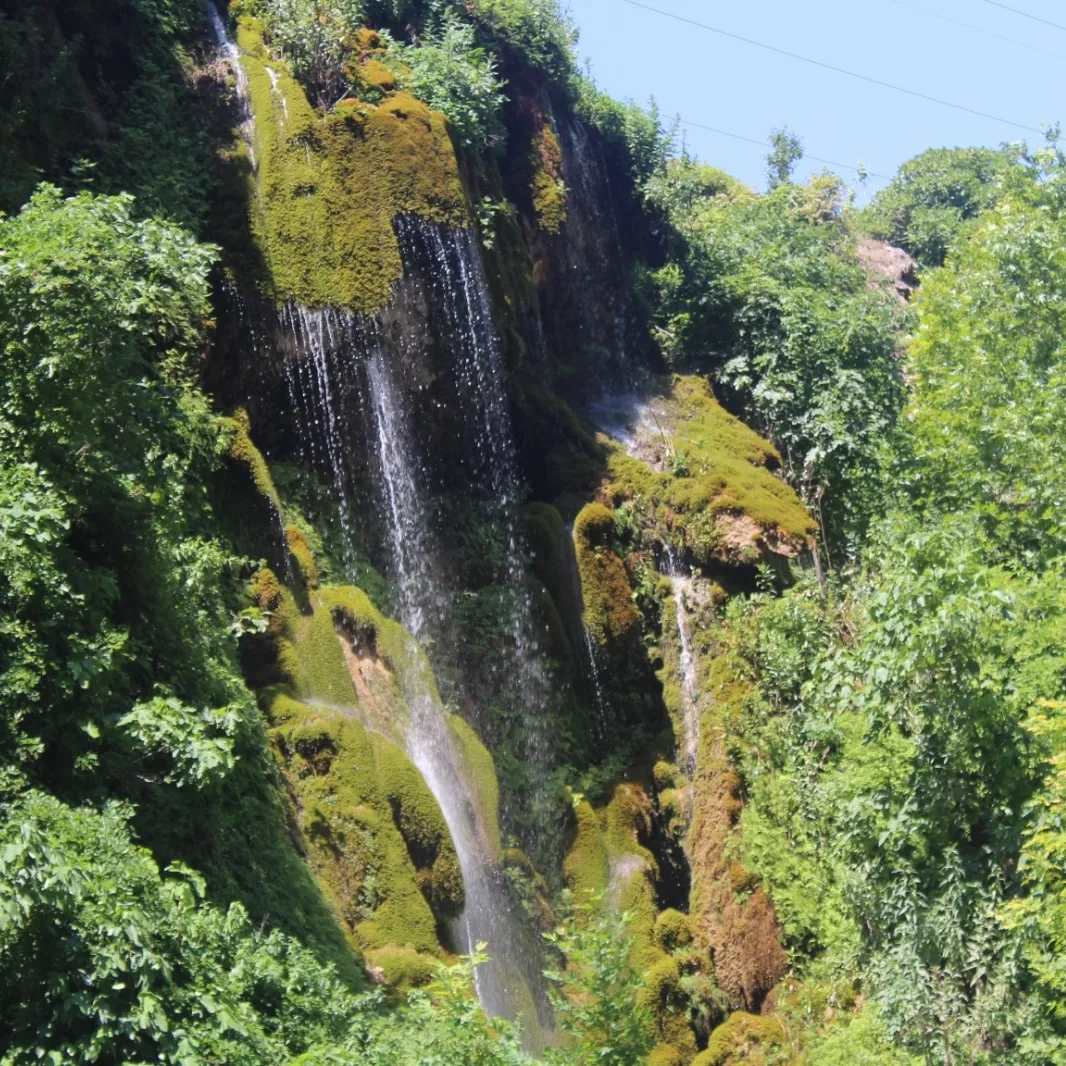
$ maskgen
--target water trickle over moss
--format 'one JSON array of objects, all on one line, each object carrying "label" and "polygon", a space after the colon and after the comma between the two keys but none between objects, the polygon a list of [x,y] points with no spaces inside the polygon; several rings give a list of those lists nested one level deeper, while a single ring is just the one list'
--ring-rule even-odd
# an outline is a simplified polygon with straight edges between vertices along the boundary
[{"label": "water trickle over moss", "polygon": [[[730,540],[767,540],[776,549],[795,554],[817,527],[812,517],[792,488],[771,472],[781,461],[775,448],[719,404],[702,377],[675,375],[656,415],[660,433],[649,444],[657,469],[629,454],[616,442],[608,442],[608,492],[617,504],[626,499],[637,503],[666,540],[689,548],[700,563],[737,547]],[[729,522],[730,517],[750,520],[750,530]]]},{"label": "water trickle over moss", "polygon": [[[269,55],[255,21],[244,17],[239,24],[238,36],[255,119],[254,151],[256,166],[253,230],[269,271],[272,294],[279,303],[290,300],[310,306],[336,306],[371,312],[386,304],[403,269],[392,222],[399,214],[414,214],[443,223],[466,224],[468,211],[446,119],[407,93],[388,94],[378,105],[348,98],[325,117],[315,111],[283,61]],[[376,92],[389,91],[387,80],[376,78]]]}]

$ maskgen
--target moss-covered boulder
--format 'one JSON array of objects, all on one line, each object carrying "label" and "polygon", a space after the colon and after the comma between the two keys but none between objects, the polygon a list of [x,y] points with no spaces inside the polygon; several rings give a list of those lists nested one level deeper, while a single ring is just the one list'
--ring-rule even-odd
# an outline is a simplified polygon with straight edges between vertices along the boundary
[{"label": "moss-covered boulder", "polygon": [[759,1016],[740,1011],[734,1013],[711,1033],[707,1048],[695,1060],[692,1066],[767,1066],[771,1063],[780,1061],[780,1052],[787,1044],[786,1034],[779,1020],[773,1016]]},{"label": "moss-covered boulder", "polygon": [[628,450],[618,442],[602,438],[609,450],[607,492],[616,505],[624,501],[638,514],[649,539],[686,549],[701,566],[712,562],[747,563],[774,556],[795,556],[805,548],[817,525],[794,491],[772,472],[782,460],[774,447],[721,406],[702,377],[674,375],[661,396],[647,403],[648,416],[637,428],[635,440]]},{"label": "moss-covered boulder", "polygon": [[464,224],[469,221],[463,189],[445,117],[406,93],[394,91],[395,83],[377,59],[370,58],[359,68],[379,103],[347,98],[325,117],[314,110],[284,61],[264,43],[261,26],[247,16],[239,21],[238,36],[254,114],[255,195],[251,197],[254,234],[268,273],[267,286],[277,302],[294,301],[310,306],[338,306],[372,313],[387,302],[403,268],[392,220],[400,214],[414,214],[443,223]]}]

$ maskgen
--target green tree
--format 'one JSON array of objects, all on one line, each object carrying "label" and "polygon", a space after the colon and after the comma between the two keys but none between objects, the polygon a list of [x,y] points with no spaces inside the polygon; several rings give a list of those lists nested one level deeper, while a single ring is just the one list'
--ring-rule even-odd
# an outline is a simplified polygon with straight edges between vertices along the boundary
[{"label": "green tree", "polygon": [[784,127],[772,130],[769,138],[771,149],[767,156],[767,166],[768,186],[770,191],[790,182],[795,165],[803,157],[803,143],[796,134]]},{"label": "green tree", "polygon": [[573,1066],[634,1066],[651,1048],[655,1042],[651,1016],[638,995],[643,980],[629,962],[631,942],[624,932],[631,916],[604,913],[602,899],[594,898],[577,905],[570,919],[545,937],[549,944],[565,956],[565,969],[547,971],[556,1018],[563,1031],[570,1037],[565,1048],[550,1054],[550,1061]]},{"label": "green tree", "polygon": [[863,213],[863,227],[874,237],[887,241],[908,251],[923,268],[939,267],[965,232],[968,224],[995,204],[1010,180],[1022,177],[1024,172],[1015,149],[1005,147],[1001,149],[975,148],[939,148],[929,149],[903,164],[890,184],[876,194]]}]

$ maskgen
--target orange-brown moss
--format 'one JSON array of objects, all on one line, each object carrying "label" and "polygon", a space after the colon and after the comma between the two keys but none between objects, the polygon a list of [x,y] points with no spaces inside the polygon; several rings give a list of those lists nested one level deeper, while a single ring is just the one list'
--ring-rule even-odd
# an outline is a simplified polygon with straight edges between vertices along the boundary
[{"label": "orange-brown moss", "polygon": [[[691,919],[711,949],[716,980],[733,1005],[755,1011],[786,970],[787,955],[780,943],[780,933],[774,909],[763,888],[737,863],[730,860],[728,848],[744,803],[741,794],[742,782],[725,754],[721,727],[711,714],[705,714],[693,787],[693,816],[687,847],[692,873],[690,904]],[[724,714],[723,706],[743,699],[750,685],[729,652],[717,656],[711,668],[711,695],[716,703],[716,715]]]}]

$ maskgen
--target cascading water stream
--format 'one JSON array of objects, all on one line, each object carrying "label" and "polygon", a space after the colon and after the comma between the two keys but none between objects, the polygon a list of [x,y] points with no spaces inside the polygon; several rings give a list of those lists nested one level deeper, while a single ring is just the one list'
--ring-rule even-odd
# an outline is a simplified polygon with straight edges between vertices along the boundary
[{"label": "cascading water stream", "polygon": [[[489,1015],[512,1017],[523,1013],[530,1047],[542,1046],[552,1020],[541,980],[539,944],[509,890],[483,798],[465,768],[420,645],[431,640],[447,624],[445,591],[435,561],[439,554],[433,527],[429,469],[421,459],[408,400],[381,324],[341,311],[288,306],[278,318],[284,344],[291,348],[285,363],[289,398],[298,416],[305,461],[329,475],[336,492],[346,541],[352,541],[352,411],[360,418],[371,454],[378,507],[385,531],[399,619],[411,636],[403,682],[409,717],[404,729],[405,746],[440,806],[454,841],[464,882],[465,906],[452,931],[458,949],[468,953],[485,943],[491,960],[476,969],[477,997]],[[475,483],[484,487],[493,501],[506,544],[505,583],[514,593],[508,621],[512,663],[537,699],[544,700],[546,680],[538,662],[517,531],[518,482],[498,348],[479,265],[475,275],[462,232],[420,225],[418,237],[426,243],[420,260],[434,266],[429,283],[435,285],[451,338],[463,425],[471,438]],[[405,264],[414,260],[408,231]],[[543,735],[539,719],[530,728],[534,738]]]},{"label": "cascading water stream", "polygon": [[490,301],[474,236],[469,230],[443,226],[409,216],[395,222],[405,266],[428,264],[427,280],[449,333],[458,394],[475,462],[474,478],[490,501],[506,547],[504,581],[510,597],[506,616],[510,639],[504,669],[517,683],[523,705],[523,721],[528,758],[535,767],[547,768],[549,742],[545,723],[550,687],[535,629],[531,600],[525,576],[525,560],[518,525],[518,507],[521,495],[500,342],[492,317]]},{"label": "cascading water stream", "polygon": [[221,57],[227,61],[233,71],[236,87],[236,91],[240,122],[240,135],[248,151],[253,170],[257,167],[254,152],[254,116],[252,110],[247,76],[240,61],[240,54],[236,45],[229,36],[225,22],[213,0],[205,0],[205,8],[214,41]]},{"label": "cascading water stream", "polygon": [[691,579],[679,553],[669,546],[666,551],[667,573],[670,579],[675,606],[679,646],[679,662],[678,666],[681,694],[684,754],[683,766],[687,774],[693,774],[697,761],[699,734],[698,677],[690,623],[685,603],[686,597],[691,591]]},{"label": "cascading water stream", "polygon": [[[500,864],[499,846],[486,821],[483,798],[463,772],[445,715],[427,672],[410,670],[404,686],[411,717],[407,729],[407,750],[438,801],[456,847],[464,884],[465,906],[453,930],[459,948],[469,954],[485,943],[491,960],[475,969],[478,999],[489,1015],[513,1017],[532,1006],[539,1007],[539,958],[531,934],[511,897]],[[432,536],[402,396],[384,354],[379,349],[366,362],[380,473],[380,492],[390,525],[390,549],[398,594],[400,619],[415,638],[427,633],[427,592],[436,586],[429,549]],[[544,1028],[550,1027],[550,1015],[542,1008],[534,1018],[525,1017],[530,1046],[541,1046]],[[408,660],[421,661],[412,647]]]}]

